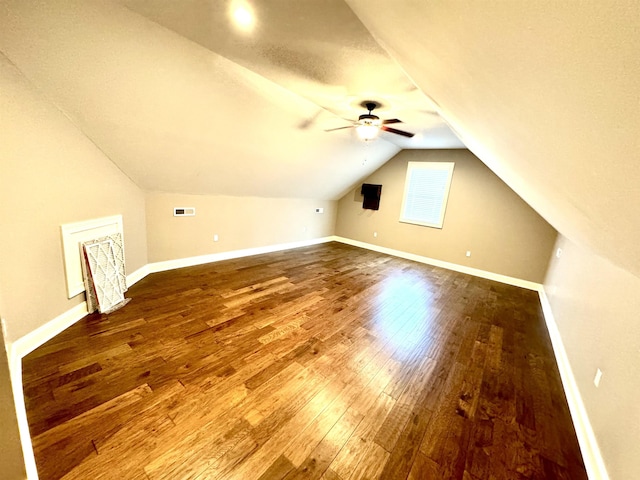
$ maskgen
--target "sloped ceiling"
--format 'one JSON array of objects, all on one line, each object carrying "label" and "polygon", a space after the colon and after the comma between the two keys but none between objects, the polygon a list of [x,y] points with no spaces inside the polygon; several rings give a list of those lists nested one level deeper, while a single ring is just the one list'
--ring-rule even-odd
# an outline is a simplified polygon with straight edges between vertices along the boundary
[{"label": "sloped ceiling", "polygon": [[638,276],[640,272],[640,72],[640,1],[630,0],[596,2],[520,1],[495,2],[474,0],[447,2],[416,1],[348,0],[349,4],[372,34],[425,93],[437,103],[441,115],[449,122],[469,148],[559,231],[572,240],[588,247]]},{"label": "sloped ceiling", "polygon": [[[270,0],[251,3],[257,22],[251,33],[240,32],[229,21],[230,1],[192,0],[46,1],[0,0],[0,50],[134,181],[144,189],[188,193],[321,198],[336,198],[403,148],[458,148],[462,145],[448,124],[474,153],[565,236],[595,251],[640,276],[640,187],[640,4],[635,0],[588,2],[456,0],[452,2],[404,0]],[[381,102],[380,117],[403,119],[402,128],[419,133],[412,141],[386,133],[374,142],[359,142],[352,129],[327,133],[323,130],[340,126],[362,113],[360,102],[370,99]]]},{"label": "sloped ceiling", "polygon": [[[420,147],[428,145],[460,148],[462,144],[433,110],[433,106],[375,41],[344,2],[335,0],[318,2],[267,1],[255,5],[256,28],[250,33],[239,31],[229,20],[229,2],[193,0],[177,1],[47,1],[18,0],[1,2],[0,50],[137,184],[147,190],[200,194],[216,194],[335,199],[398,152],[401,146]],[[352,129],[329,132],[324,130],[351,124],[347,121],[365,112],[358,104],[367,98],[381,102],[380,116],[403,118],[403,128],[423,134],[412,140],[386,133],[372,143],[359,140]]]}]

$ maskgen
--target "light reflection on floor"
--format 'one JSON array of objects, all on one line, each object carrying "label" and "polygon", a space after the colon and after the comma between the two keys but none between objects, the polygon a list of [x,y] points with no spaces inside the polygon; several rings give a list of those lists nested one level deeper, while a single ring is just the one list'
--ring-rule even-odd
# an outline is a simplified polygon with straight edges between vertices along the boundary
[{"label": "light reflection on floor", "polygon": [[433,286],[426,278],[407,272],[402,272],[384,279],[380,284],[380,290],[375,299],[376,308],[373,312],[371,330],[381,341],[386,343],[385,348],[395,352],[395,358],[402,361],[419,353],[417,349],[424,351],[428,349],[432,340],[430,328],[434,315],[438,313],[432,309]]}]

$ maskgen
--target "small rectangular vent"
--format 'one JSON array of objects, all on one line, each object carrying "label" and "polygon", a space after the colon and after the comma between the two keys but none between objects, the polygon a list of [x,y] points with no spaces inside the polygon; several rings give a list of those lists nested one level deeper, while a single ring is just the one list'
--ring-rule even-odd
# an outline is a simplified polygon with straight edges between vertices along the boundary
[{"label": "small rectangular vent", "polygon": [[176,216],[195,216],[195,207],[176,207],[175,206],[173,215]]}]

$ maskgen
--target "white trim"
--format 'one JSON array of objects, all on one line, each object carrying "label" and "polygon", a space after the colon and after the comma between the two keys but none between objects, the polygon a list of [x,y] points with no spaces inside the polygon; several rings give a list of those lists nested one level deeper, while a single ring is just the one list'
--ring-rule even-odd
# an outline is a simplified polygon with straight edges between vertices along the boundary
[{"label": "white trim", "polygon": [[15,341],[12,345],[12,350],[20,359],[27,355],[63,331],[68,328],[88,314],[86,302],[82,302],[71,309],[65,312]]},{"label": "white trim", "polygon": [[[330,236],[315,239],[246,249],[188,258],[148,264],[140,268],[127,276],[127,286],[131,286],[151,273],[224,260],[308,246],[333,241],[337,237]],[[86,302],[82,302],[74,307],[20,338],[11,344],[12,354],[15,358],[21,359],[51,339],[83,318],[88,314]]]},{"label": "white trim", "polygon": [[568,357],[547,296],[544,288],[540,288],[539,295],[543,313],[553,348],[565,393],[573,421],[584,462],[589,478],[601,480],[608,480],[609,478],[599,447],[571,367]]},{"label": "white trim", "polygon": [[[82,302],[20,338],[11,344],[12,352],[18,359],[21,359],[83,318],[88,314],[87,306],[86,302]],[[127,286],[129,287],[136,283],[149,274],[149,266],[145,265],[131,274],[127,276]]]},{"label": "white trim", "polygon": [[[589,478],[607,480],[609,477],[583,402],[569,363],[568,358],[547,297],[542,284],[438,260],[427,257],[337,236],[329,236],[310,240],[245,249],[148,264],[127,276],[127,285],[131,286],[151,273],[231,259],[285,250],[334,241],[471,275],[532,290],[538,291],[545,321],[547,326],[576,432]],[[38,478],[26,413],[22,385],[22,358],[88,314],[85,301],[7,346],[9,354],[10,370],[22,445],[29,480],[37,480]]]},{"label": "white trim", "polygon": [[409,253],[341,237],[334,236],[333,240],[343,243],[448,269],[536,291],[538,292],[546,325],[548,330],[559,371],[586,469],[590,479],[599,480],[609,480],[608,473],[574,376],[547,296],[542,284],[519,279],[468,267]]},{"label": "white trim", "polygon": [[[37,466],[35,460],[27,416],[23,390],[22,375],[22,360],[25,356],[80,320],[87,315],[87,305],[85,301],[69,310],[12,343],[7,344],[11,381],[24,460],[28,480],[38,480]],[[148,264],[131,274],[127,276],[127,286],[131,286],[149,274]]]},{"label": "white trim", "polygon": [[337,236],[333,238],[336,241],[354,246],[371,250],[386,254],[435,266],[503,283],[531,290],[539,291],[542,287],[541,284],[504,275],[452,263],[402,251]]},{"label": "white trim", "polygon": [[[13,343],[4,343],[0,348],[5,348],[7,353],[11,387],[13,396],[20,439],[26,475],[26,478],[30,480],[38,480],[37,470],[26,412],[26,408],[24,399],[22,379],[22,358],[16,350]],[[2,338],[6,339],[6,324],[4,319],[0,318],[0,323],[2,324],[3,336]]]},{"label": "white trim", "polygon": [[[438,260],[427,257],[362,242],[337,236],[328,236],[314,239],[224,252],[219,253],[147,264],[127,276],[127,286],[131,286],[150,274],[163,271],[255,255],[297,248],[335,241],[415,261],[520,287],[538,291],[542,290],[541,284]],[[54,337],[81,319],[88,314],[86,302],[82,302],[14,342],[12,348],[15,355],[22,358]]]},{"label": "white trim", "polygon": [[119,233],[123,236],[123,219],[121,214],[107,217],[60,225],[60,229],[62,241],[67,295],[69,299],[85,291],[84,279],[83,275],[80,248],[82,242],[115,233]]},{"label": "white trim", "polygon": [[127,275],[126,279],[127,289],[133,285],[147,276],[150,272],[149,265],[147,264],[128,275]]},{"label": "white trim", "polygon": [[158,262],[148,264],[148,273],[153,273],[186,267],[227,260],[291,249],[324,243],[336,240],[336,236],[329,236],[309,240],[264,246],[223,252],[212,254]]},{"label": "white trim", "polygon": [[16,411],[16,415],[27,477],[28,480],[38,480],[37,466],[35,460],[26,411],[26,408],[23,391],[22,376],[22,358],[17,355],[11,344],[7,345],[9,350],[10,371],[13,394]]}]

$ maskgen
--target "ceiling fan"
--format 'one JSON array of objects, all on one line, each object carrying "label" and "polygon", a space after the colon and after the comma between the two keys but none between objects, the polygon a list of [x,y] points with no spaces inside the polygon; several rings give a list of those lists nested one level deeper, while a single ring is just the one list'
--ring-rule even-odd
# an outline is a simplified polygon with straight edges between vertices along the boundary
[{"label": "ceiling fan", "polygon": [[325,130],[326,132],[350,128],[355,128],[359,136],[364,140],[370,140],[376,137],[380,130],[404,136],[410,138],[415,134],[386,126],[387,124],[402,123],[402,121],[398,119],[392,119],[382,120],[376,115],[372,114],[372,111],[380,105],[371,101],[364,101],[361,105],[367,109],[368,113],[360,115],[357,121],[353,122],[352,125]]}]

